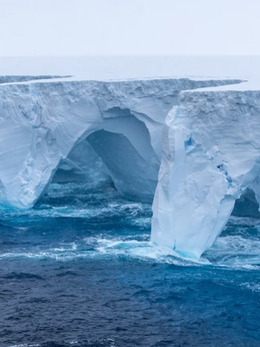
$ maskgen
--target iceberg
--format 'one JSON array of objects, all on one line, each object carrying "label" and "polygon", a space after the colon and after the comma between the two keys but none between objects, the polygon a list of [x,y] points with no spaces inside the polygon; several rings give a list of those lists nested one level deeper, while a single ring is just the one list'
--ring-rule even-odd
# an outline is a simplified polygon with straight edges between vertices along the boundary
[{"label": "iceberg", "polygon": [[260,110],[260,91],[245,88],[245,83],[237,79],[173,78],[139,79],[127,79],[119,81],[99,81],[67,79],[51,76],[4,76],[0,81],[0,204],[25,209],[30,208],[41,198],[51,181],[60,182],[83,181],[95,186],[105,181],[112,181],[119,193],[133,200],[153,203],[153,212],[151,240],[159,245],[170,247],[183,256],[199,258],[213,243],[226,225],[235,203],[241,197],[250,198],[253,204],[259,204],[260,200],[260,128],[259,118]]},{"label": "iceberg", "polygon": [[[32,81],[16,83],[2,83],[0,89],[0,204],[23,208],[31,208],[45,191],[55,174],[67,165],[85,169],[89,150],[81,144],[86,140],[104,164],[118,191],[125,196],[142,201],[152,201],[157,182],[161,156],[161,135],[163,124],[167,114],[177,102],[180,91],[202,87],[216,86],[238,82],[234,80],[212,80],[166,79],[113,81],[80,81],[60,79],[59,81]],[[78,145],[82,146],[78,150],[81,155],[75,155]]]}]

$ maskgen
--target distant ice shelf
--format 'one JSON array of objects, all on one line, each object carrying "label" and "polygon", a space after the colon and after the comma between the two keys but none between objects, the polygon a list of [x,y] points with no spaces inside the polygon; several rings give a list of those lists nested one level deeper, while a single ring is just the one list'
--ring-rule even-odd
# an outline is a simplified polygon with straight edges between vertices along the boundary
[{"label": "distant ice shelf", "polygon": [[23,82],[31,81],[46,80],[60,78],[67,78],[72,76],[68,76],[50,75],[41,75],[37,76],[29,75],[3,75],[5,76],[0,76],[0,84],[12,83]]},{"label": "distant ice shelf", "polygon": [[[260,91],[233,90],[243,81],[236,79],[212,79],[164,78],[115,81],[52,80],[58,76],[37,76],[31,79],[26,76],[18,80],[15,76],[8,79],[0,78],[0,153],[0,203],[19,208],[30,208],[38,201],[52,180],[59,182],[81,180],[95,185],[111,180],[121,194],[133,200],[153,202],[152,240],[158,244],[173,248],[182,255],[198,257],[209,248],[225,226],[236,200],[248,187],[255,192],[257,201],[260,201],[260,186],[258,176],[260,169]],[[211,87],[217,87],[216,91],[212,90],[202,90]]]}]

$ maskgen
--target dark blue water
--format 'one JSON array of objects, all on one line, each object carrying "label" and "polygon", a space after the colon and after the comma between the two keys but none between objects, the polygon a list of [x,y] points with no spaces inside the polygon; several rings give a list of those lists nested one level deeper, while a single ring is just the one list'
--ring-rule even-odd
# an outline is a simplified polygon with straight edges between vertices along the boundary
[{"label": "dark blue water", "polygon": [[40,347],[83,346],[159,346],[260,346],[260,220],[232,217],[226,229],[213,248],[204,255],[202,261],[197,263],[180,259],[167,250],[153,246],[150,241],[151,206],[124,200],[113,189],[108,187],[95,191],[71,184],[58,185],[53,184],[41,202],[31,211],[19,211],[1,208],[0,222],[0,346]]}]

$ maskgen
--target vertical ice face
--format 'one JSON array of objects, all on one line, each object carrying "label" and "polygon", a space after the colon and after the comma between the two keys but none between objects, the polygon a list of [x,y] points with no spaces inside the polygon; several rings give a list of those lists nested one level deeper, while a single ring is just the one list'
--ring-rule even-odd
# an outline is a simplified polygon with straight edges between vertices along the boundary
[{"label": "vertical ice face", "polygon": [[255,191],[256,199],[260,201],[259,177],[260,169],[260,92],[246,91],[206,91],[204,92],[184,92],[180,98],[180,106],[174,107],[169,113],[166,119],[163,135],[163,153],[158,182],[153,205],[152,240],[158,244],[171,247],[184,256],[199,258],[203,252],[211,246],[225,226],[233,209],[235,201],[248,186]]}]

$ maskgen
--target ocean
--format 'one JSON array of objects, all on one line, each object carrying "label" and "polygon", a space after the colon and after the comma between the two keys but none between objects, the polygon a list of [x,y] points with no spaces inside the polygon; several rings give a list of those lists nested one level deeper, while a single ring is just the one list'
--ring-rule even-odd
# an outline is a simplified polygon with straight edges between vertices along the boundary
[{"label": "ocean", "polygon": [[152,208],[150,204],[137,203],[122,198],[110,184],[93,189],[80,183],[52,183],[47,192],[33,209],[23,211],[1,207],[0,223],[0,346],[17,347],[76,347],[179,346],[260,346],[260,219],[232,216],[227,226],[214,246],[197,262],[182,259],[168,249],[158,247],[150,243]]}]

